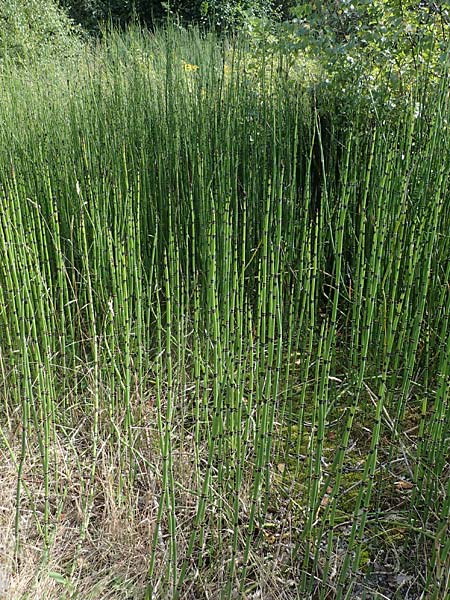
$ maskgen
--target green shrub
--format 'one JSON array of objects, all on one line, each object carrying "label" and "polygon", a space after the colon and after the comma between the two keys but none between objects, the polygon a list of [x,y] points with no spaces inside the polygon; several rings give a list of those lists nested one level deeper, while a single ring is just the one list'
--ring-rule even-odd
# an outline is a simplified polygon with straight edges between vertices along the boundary
[{"label": "green shrub", "polygon": [[338,111],[345,116],[351,115],[355,104],[364,99],[368,107],[383,106],[387,101],[391,107],[399,109],[411,94],[418,79],[429,84],[438,84],[440,68],[448,59],[448,45],[450,29],[450,3],[398,2],[391,0],[345,0],[334,2],[298,1],[291,12],[292,20],[277,23],[272,20],[257,18],[247,19],[246,27],[254,55],[260,59],[269,52],[278,54],[291,71],[299,71],[301,77],[306,64],[314,73],[314,85],[321,88],[319,96],[330,112]]},{"label": "green shrub", "polygon": [[390,74],[393,92],[406,86],[425,64],[434,67],[445,57],[449,38],[449,2],[442,2],[438,8],[436,3],[386,0],[344,0],[340,2],[299,2],[293,12],[296,18],[292,21],[290,32],[294,34],[299,47],[321,57],[331,76],[344,74],[346,78],[356,78],[359,82],[363,77],[366,82],[375,83],[380,74]]},{"label": "green shrub", "polygon": [[65,55],[72,52],[77,43],[74,36],[75,29],[71,21],[63,11],[51,0],[3,0],[0,4],[0,63],[9,60],[24,64],[47,55],[55,57],[55,53]]}]

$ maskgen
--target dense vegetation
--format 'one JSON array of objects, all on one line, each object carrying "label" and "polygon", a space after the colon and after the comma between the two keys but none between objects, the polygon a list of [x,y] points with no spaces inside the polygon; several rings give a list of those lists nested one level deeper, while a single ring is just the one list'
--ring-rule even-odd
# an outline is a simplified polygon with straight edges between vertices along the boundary
[{"label": "dense vegetation", "polygon": [[167,2],[160,0],[60,0],[60,5],[66,9],[71,17],[85,28],[93,32],[97,31],[101,21],[111,20],[117,25],[123,26],[137,19],[148,27],[154,27],[172,16],[186,25],[195,23],[205,26],[212,26],[222,30],[239,27],[250,15],[260,17],[279,17],[287,15],[289,9],[293,4],[291,0],[171,0]]},{"label": "dense vegetation", "polygon": [[[449,72],[446,12],[421,5],[400,15],[397,2],[321,3],[296,3],[295,20],[274,20],[256,10],[264,3],[210,2],[203,12],[215,7],[216,28],[226,5],[245,16],[234,33],[183,27],[178,20],[150,33],[137,24],[90,37],[50,1],[32,0],[46,18],[36,19],[28,4],[8,1],[0,7],[0,503],[0,597],[52,599],[152,598],[156,599],[447,598],[450,593],[450,405],[450,335]],[[101,3],[81,3],[90,33],[102,31],[101,21],[116,5],[103,3],[99,22],[92,11]],[[427,8],[430,19],[409,45],[402,25],[422,18]],[[374,10],[387,38],[369,37]],[[138,12],[139,3],[120,5]]]}]

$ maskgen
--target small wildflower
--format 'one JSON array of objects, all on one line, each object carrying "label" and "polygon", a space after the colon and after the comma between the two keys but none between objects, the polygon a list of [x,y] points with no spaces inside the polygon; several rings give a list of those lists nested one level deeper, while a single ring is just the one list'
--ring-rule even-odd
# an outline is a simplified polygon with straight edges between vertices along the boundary
[{"label": "small wildflower", "polygon": [[185,72],[196,72],[199,68],[199,66],[198,65],[192,64],[189,63],[184,60],[182,60],[182,62],[183,68]]}]

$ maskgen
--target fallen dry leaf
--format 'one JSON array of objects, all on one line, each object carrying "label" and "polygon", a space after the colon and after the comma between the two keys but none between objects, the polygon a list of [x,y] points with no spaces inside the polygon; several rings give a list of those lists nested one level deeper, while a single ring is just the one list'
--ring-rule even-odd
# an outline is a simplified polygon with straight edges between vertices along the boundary
[{"label": "fallen dry leaf", "polygon": [[326,494],[323,497],[321,501],[321,507],[325,507],[327,506],[329,502],[329,498],[332,491],[332,487],[329,486],[328,485]]},{"label": "fallen dry leaf", "polygon": [[408,481],[404,480],[400,480],[394,483],[395,488],[399,491],[405,490],[409,490],[413,488],[414,486],[414,484]]}]

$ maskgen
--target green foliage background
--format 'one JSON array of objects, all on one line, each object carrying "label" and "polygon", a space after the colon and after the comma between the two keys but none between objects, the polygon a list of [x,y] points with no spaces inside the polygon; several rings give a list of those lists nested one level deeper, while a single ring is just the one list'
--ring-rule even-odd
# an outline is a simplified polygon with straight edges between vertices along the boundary
[{"label": "green foliage background", "polygon": [[98,31],[99,24],[110,19],[117,24],[124,25],[136,17],[147,26],[153,26],[172,16],[179,17],[184,24],[193,23],[204,25],[212,25],[220,29],[228,29],[242,24],[248,16],[268,17],[281,16],[287,17],[290,8],[293,4],[293,0],[173,0],[169,1],[157,0],[83,0],[79,1],[69,0],[60,0],[61,5],[75,21],[90,31]]},{"label": "green foliage background", "polygon": [[337,86],[364,81],[375,85],[379,75],[391,74],[391,91],[404,88],[411,73],[416,73],[424,63],[436,63],[444,59],[449,40],[450,2],[419,2],[391,0],[328,0],[324,1],[274,0],[5,0],[0,3],[0,57],[10,56],[17,61],[29,60],[30,56],[40,56],[48,48],[53,56],[55,51],[65,53],[74,45],[74,32],[77,26],[85,32],[97,34],[109,23],[122,28],[136,20],[146,27],[153,28],[170,19],[182,26],[193,25],[225,31],[240,29],[247,33],[254,53],[276,51],[293,60],[303,57],[311,58],[321,65],[324,80],[332,80]]},{"label": "green foliage background", "polygon": [[17,63],[22,63],[56,53],[60,55],[66,55],[74,49],[77,41],[74,34],[78,32],[67,15],[53,0],[2,0],[0,4],[0,63],[10,58]]}]

